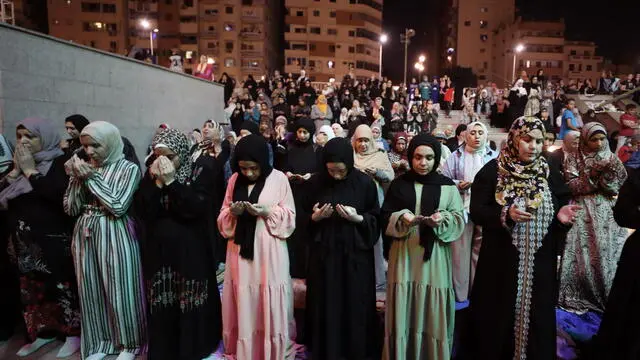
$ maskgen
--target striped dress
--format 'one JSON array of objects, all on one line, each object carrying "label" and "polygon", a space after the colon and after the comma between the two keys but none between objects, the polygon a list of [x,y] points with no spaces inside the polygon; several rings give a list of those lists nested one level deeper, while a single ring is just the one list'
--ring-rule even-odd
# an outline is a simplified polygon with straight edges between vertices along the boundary
[{"label": "striped dress", "polygon": [[95,353],[116,354],[123,351],[134,353],[144,352],[145,342],[145,314],[143,286],[139,249],[133,219],[127,214],[140,180],[140,172],[134,164],[124,159],[120,160],[97,169],[95,174],[85,180],[72,177],[64,197],[64,209],[70,216],[80,216],[75,226],[72,246],[78,282],[82,317],[81,338],[83,359]]}]

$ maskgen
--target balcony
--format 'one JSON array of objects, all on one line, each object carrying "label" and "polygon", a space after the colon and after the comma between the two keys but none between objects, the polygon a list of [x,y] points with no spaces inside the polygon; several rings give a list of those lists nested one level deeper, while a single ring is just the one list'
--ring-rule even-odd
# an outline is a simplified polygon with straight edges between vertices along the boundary
[{"label": "balcony", "polygon": [[188,23],[183,23],[181,22],[179,26],[179,32],[182,33],[197,33],[198,31],[198,24],[194,22]]},{"label": "balcony", "polygon": [[241,16],[241,20],[244,22],[256,23],[260,23],[264,22],[264,17],[263,19],[262,13],[254,12],[243,12]]},{"label": "balcony", "polygon": [[200,0],[198,1],[202,4],[219,4],[220,2],[220,0]]},{"label": "balcony", "polygon": [[595,56],[575,55],[570,55],[569,58],[569,60],[576,61],[585,60],[589,60],[601,62],[603,61],[603,57],[601,56]]},{"label": "balcony", "polygon": [[218,38],[218,32],[216,31],[203,31],[199,33],[200,37],[205,39]]},{"label": "balcony", "polygon": [[239,36],[243,39],[250,40],[261,40],[264,38],[264,34],[260,31],[241,31]]},{"label": "balcony", "polygon": [[264,55],[262,51],[258,50],[240,50],[240,53],[242,57],[250,57],[254,58],[257,57],[261,57]]}]

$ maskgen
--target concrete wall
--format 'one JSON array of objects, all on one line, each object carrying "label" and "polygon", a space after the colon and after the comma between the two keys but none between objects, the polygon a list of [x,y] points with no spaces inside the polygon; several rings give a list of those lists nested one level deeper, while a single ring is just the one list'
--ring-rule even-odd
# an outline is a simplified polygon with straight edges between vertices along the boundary
[{"label": "concrete wall", "polygon": [[186,75],[174,73],[166,69],[109,53],[96,50],[30,31],[0,23],[0,129],[11,141],[15,141],[15,127],[17,122],[27,117],[45,117],[59,124],[60,131],[64,135],[64,117],[76,113],[84,114],[89,120],[106,120],[118,126],[122,134],[131,140],[141,161],[158,125],[164,123],[185,131],[198,127],[208,118],[223,121],[223,90],[221,86]]}]

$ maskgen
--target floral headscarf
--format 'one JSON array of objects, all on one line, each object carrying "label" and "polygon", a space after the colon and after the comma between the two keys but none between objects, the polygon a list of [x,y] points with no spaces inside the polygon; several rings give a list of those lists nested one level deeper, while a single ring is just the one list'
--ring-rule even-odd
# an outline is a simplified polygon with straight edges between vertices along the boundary
[{"label": "floral headscarf", "polygon": [[527,209],[538,209],[542,203],[544,194],[548,189],[549,166],[544,156],[540,156],[531,163],[524,163],[519,159],[518,152],[518,142],[521,137],[536,129],[542,131],[544,137],[545,131],[543,123],[538,119],[534,117],[520,117],[514,121],[509,132],[507,145],[505,149],[501,151],[498,157],[498,182],[495,196],[497,203],[503,206],[512,205],[517,198],[522,198],[525,200]]},{"label": "floral headscarf", "polygon": [[178,157],[180,161],[180,167],[176,169],[175,180],[182,184],[185,183],[191,174],[192,170],[192,163],[189,154],[189,143],[187,137],[179,131],[175,129],[164,129],[153,137],[152,146],[154,149],[160,147],[166,147],[175,153]]}]

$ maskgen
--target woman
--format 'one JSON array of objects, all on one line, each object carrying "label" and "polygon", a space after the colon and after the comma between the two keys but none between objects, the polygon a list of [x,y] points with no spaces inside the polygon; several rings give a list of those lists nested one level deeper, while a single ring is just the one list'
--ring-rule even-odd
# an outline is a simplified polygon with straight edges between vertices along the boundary
[{"label": "woman", "polygon": [[116,360],[133,360],[135,355],[144,351],[146,339],[144,297],[141,267],[135,220],[128,213],[140,180],[140,172],[136,165],[124,159],[122,141],[119,130],[109,122],[95,121],[83,129],[80,139],[88,158],[88,163],[74,155],[64,166],[71,177],[64,198],[64,209],[67,214],[78,217],[74,230],[72,248],[79,287],[82,321],[82,357],[88,360],[102,360],[109,354],[121,353]]},{"label": "woman", "polygon": [[[378,192],[378,199],[380,207],[384,201],[384,190],[394,178],[395,174],[388,157],[384,150],[377,148],[376,143],[371,128],[364,124],[357,127],[352,138],[352,146],[355,153],[354,164],[355,168],[370,176],[376,184]],[[378,241],[374,247],[376,266],[376,286],[378,290],[384,290],[386,286],[385,271],[386,267],[383,255],[383,246],[382,241]]]},{"label": "woman", "polygon": [[228,239],[226,267],[222,300],[223,312],[223,335],[225,354],[232,359],[283,359],[290,360],[295,357],[290,327],[293,323],[293,298],[286,239],[294,232],[296,216],[294,200],[286,175],[268,165],[267,144],[260,135],[248,135],[240,140],[235,148],[234,165],[236,172],[229,181],[222,209],[218,219],[218,226],[222,235]]},{"label": "woman", "polygon": [[219,214],[226,188],[224,169],[226,163],[230,157],[231,149],[231,145],[228,141],[224,139],[224,130],[218,123],[212,120],[207,120],[203,125],[202,131],[203,137],[203,141],[196,147],[192,148],[190,162],[193,162],[193,171],[195,175],[206,171],[211,177],[211,188],[208,189],[211,202],[208,231],[209,229],[212,249],[216,256],[216,262],[224,262],[224,257],[226,253],[226,241],[219,233],[215,220]]},{"label": "woman", "polygon": [[612,209],[615,204],[615,197],[627,176],[624,166],[617,156],[609,150],[606,131],[600,123],[588,123],[581,130],[580,146],[577,151],[566,155],[564,166],[565,180],[572,192],[576,203],[582,206],[583,210],[578,213],[578,220],[567,236],[565,249],[561,267],[559,305],[569,311],[583,313],[590,310],[604,312],[607,298],[615,274],[617,263],[628,232],[615,223]]},{"label": "woman", "polygon": [[323,125],[319,130],[316,135],[315,138],[315,142],[318,147],[324,147],[327,143],[327,142],[336,137],[333,130],[331,126],[327,125]]},{"label": "woman", "polygon": [[453,341],[455,302],[451,273],[452,269],[450,243],[458,238],[464,229],[464,222],[462,201],[453,181],[439,174],[437,170],[441,156],[441,144],[434,138],[424,133],[413,138],[408,151],[411,167],[410,171],[393,181],[386,197],[382,210],[383,228],[391,243],[385,243],[385,248],[389,249],[389,265],[383,360],[418,359],[450,359]]},{"label": "woman", "polygon": [[288,144],[285,164],[282,170],[286,175],[289,180],[294,199],[296,212],[297,216],[296,221],[295,231],[287,241],[291,271],[291,277],[298,279],[305,279],[308,265],[307,263],[308,253],[308,226],[310,214],[305,210],[304,203],[311,190],[309,181],[313,174],[317,173],[318,163],[316,151],[312,140],[312,136],[315,132],[315,127],[313,121],[307,118],[299,119],[295,131],[295,138]]},{"label": "woman", "polygon": [[390,149],[389,143],[382,137],[382,126],[376,123],[371,125],[371,129],[373,137],[375,141],[376,146],[380,149],[385,150],[383,151],[388,152]]},{"label": "woman", "polygon": [[219,83],[224,86],[224,103],[227,103],[231,97],[235,86],[235,80],[229,76],[226,72],[223,72],[220,79]]},{"label": "woman", "polygon": [[[640,319],[637,306],[639,300],[638,275],[637,266],[640,261],[640,243],[638,239],[640,233],[635,231],[626,241],[621,253],[616,272],[608,299],[606,309],[597,335],[594,339],[594,354],[590,359],[640,359],[640,349],[638,345],[640,341],[640,333],[636,325]],[[613,210],[616,222],[621,226],[636,230],[640,228],[640,199],[637,195],[640,191],[640,172],[638,164],[634,164],[633,168],[627,168],[629,177],[623,185],[620,190],[617,202]]]},{"label": "woman", "polygon": [[260,120],[260,108],[256,103],[254,100],[250,100],[249,103],[248,107],[247,107],[243,110],[244,114],[244,120],[247,121],[251,121],[257,124],[259,124]]},{"label": "woman", "polygon": [[524,86],[524,79],[518,79],[510,90],[508,98],[509,102],[509,107],[511,111],[512,120],[513,119],[523,116],[525,112],[525,108],[528,101],[528,94],[527,90]]},{"label": "woman", "polygon": [[469,214],[471,198],[471,187],[477,174],[484,165],[496,157],[497,153],[489,148],[488,141],[488,130],[482,122],[474,122],[469,124],[465,133],[465,145],[460,147],[451,154],[444,164],[442,174],[453,180],[463,200],[465,225],[464,230],[459,239],[451,245],[453,261],[453,283],[455,288],[456,302],[463,302],[467,301],[474,279],[477,263],[482,241],[482,228],[474,224],[469,218]]},{"label": "woman", "polygon": [[396,178],[405,173],[410,169],[406,151],[407,149],[407,137],[406,133],[396,133],[392,146],[391,150],[388,154],[389,160],[395,173],[395,178]]},{"label": "woman", "polygon": [[[9,257],[16,264],[19,274],[22,311],[29,341],[18,351],[17,356],[28,356],[60,336],[66,337],[65,345],[59,350],[58,357],[70,356],[80,349],[80,314],[74,268],[70,250],[73,220],[63,212],[62,199],[69,180],[63,167],[67,157],[60,147],[61,137],[50,121],[37,118],[28,118],[18,123],[16,131],[17,144],[12,171],[4,178],[0,195],[0,209],[7,210],[5,214],[9,233]],[[12,293],[2,294],[10,299]]]},{"label": "woman", "polygon": [[204,80],[211,81],[213,80],[213,64],[209,64],[207,56],[201,54],[200,61],[197,66],[194,72],[194,76],[200,78]]},{"label": "woman", "polygon": [[320,129],[324,125],[330,125],[333,118],[332,109],[328,106],[326,96],[321,94],[318,97],[315,105],[312,106],[311,111],[310,118],[314,121],[316,129]]},{"label": "woman", "polygon": [[312,214],[310,228],[310,267],[306,293],[307,325],[307,343],[316,359],[345,359],[362,360],[374,357],[377,322],[375,303],[374,244],[378,241],[379,229],[379,208],[376,186],[369,177],[354,168],[353,151],[348,140],[337,138],[329,141],[322,151],[322,165],[307,212]]},{"label": "woman", "polygon": [[572,205],[562,206],[569,201],[570,193],[557,170],[550,168],[542,154],[542,149],[545,130],[539,119],[520,117],[511,126],[506,147],[500,153],[497,160],[490,161],[476,175],[471,190],[470,212],[472,221],[483,228],[483,241],[470,300],[469,329],[469,345],[466,359],[480,359],[510,360],[515,359],[546,360],[555,358],[556,341],[555,304],[557,289],[554,280],[556,276],[556,242],[561,241],[575,219],[578,206]]},{"label": "woman", "polygon": [[221,305],[215,275],[217,257],[215,255],[208,221],[212,213],[210,203],[213,199],[213,192],[217,189],[211,168],[201,166],[193,174],[187,138],[176,129],[166,129],[153,138],[154,160],[142,181],[137,196],[140,217],[144,220],[147,240],[144,245],[142,253],[148,303],[149,359],[168,359],[201,360],[213,352],[221,338]]}]

